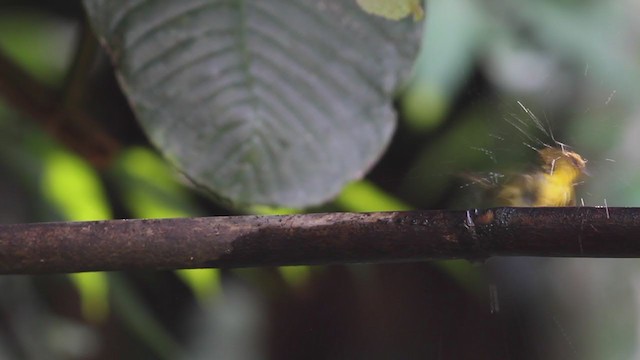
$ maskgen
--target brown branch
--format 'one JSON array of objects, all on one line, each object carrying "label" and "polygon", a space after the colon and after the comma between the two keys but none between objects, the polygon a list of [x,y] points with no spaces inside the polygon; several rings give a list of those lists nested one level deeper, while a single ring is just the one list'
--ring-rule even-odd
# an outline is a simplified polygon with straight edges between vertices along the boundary
[{"label": "brown branch", "polygon": [[119,145],[111,136],[102,129],[98,122],[78,107],[64,106],[60,93],[33,78],[25,71],[14,63],[0,51],[0,97],[6,101],[14,109],[30,117],[41,125],[44,130],[50,133],[62,143],[97,167],[102,168],[107,167],[118,151]]},{"label": "brown branch", "polygon": [[90,222],[0,225],[0,273],[50,273],[101,270],[164,269],[211,267],[243,267],[306,264],[413,261],[456,258],[483,259],[492,256],[636,257],[640,257],[640,208],[567,208],[499,208],[474,211],[420,211],[373,213],[335,213],[277,216],[248,216],[147,220],[121,220]]}]

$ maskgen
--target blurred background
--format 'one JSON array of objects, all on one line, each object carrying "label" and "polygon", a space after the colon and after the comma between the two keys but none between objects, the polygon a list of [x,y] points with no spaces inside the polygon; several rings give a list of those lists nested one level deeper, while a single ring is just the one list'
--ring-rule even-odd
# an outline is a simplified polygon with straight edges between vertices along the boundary
[{"label": "blurred background", "polygon": [[[475,264],[462,260],[404,264],[226,270],[205,270],[0,277],[0,358],[5,359],[347,359],[431,358],[438,359],[634,359],[639,357],[640,264],[637,260],[509,258]],[[595,1],[433,0],[427,4],[424,45],[411,82],[397,94],[398,130],[386,153],[365,180],[350,184],[334,202],[309,211],[371,211],[486,207],[482,191],[461,174],[509,174],[537,166],[532,138],[552,144],[551,137],[533,126],[514,127],[513,123],[533,124],[523,106],[532,111],[552,136],[588,159],[589,177],[577,187],[580,200],[587,206],[638,206],[640,202],[639,102],[640,86],[640,3],[630,0]],[[237,214],[198,194],[149,146],[118,87],[107,58],[90,33],[79,1],[0,1],[0,141],[0,222],[7,223],[124,218],[159,218]],[[286,213],[294,210],[254,207],[245,213]],[[28,98],[28,110],[18,104]],[[17,85],[10,93],[5,84]]]}]

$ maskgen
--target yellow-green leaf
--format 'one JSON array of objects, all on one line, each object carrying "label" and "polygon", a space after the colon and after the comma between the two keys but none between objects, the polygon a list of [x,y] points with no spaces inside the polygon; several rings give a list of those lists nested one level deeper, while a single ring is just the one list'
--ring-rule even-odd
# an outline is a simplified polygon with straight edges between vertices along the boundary
[{"label": "yellow-green leaf", "polygon": [[414,20],[417,21],[424,18],[424,11],[421,5],[421,0],[356,0],[358,4],[365,12],[393,20],[399,20],[405,18],[406,16],[413,15]]}]

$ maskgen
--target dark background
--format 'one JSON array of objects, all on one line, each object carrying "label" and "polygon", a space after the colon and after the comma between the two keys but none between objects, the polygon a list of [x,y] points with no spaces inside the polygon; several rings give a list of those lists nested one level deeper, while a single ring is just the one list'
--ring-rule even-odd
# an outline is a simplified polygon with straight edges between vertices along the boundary
[{"label": "dark background", "polygon": [[[456,261],[407,264],[194,271],[0,277],[0,358],[131,359],[219,358],[224,359],[355,359],[425,358],[444,359],[624,359],[637,357],[638,263],[634,260],[542,259],[492,259],[484,264]],[[639,32],[637,3],[623,0],[610,1],[434,0],[428,6],[423,52],[416,64],[413,81],[397,95],[398,129],[386,154],[365,180],[348,186],[334,202],[309,211],[375,211],[417,208],[465,208],[485,206],[482,190],[467,181],[463,174],[513,173],[537,166],[530,136],[551,144],[551,138],[533,126],[521,133],[512,123],[534,124],[517,102],[529,108],[556,138],[587,158],[590,175],[577,189],[582,202],[591,206],[636,206],[640,203],[637,140],[640,129],[637,119]],[[96,47],[78,1],[0,1],[0,48],[2,57],[54,91],[43,95],[21,79],[29,98],[54,100],[29,114],[0,98],[0,221],[6,223],[46,221],[222,215],[232,213],[193,190],[149,145],[120,92],[106,56]],[[62,112],[81,106],[91,124],[69,132]],[[255,207],[250,212],[272,214],[291,210]],[[78,61],[81,51],[89,61]]]}]

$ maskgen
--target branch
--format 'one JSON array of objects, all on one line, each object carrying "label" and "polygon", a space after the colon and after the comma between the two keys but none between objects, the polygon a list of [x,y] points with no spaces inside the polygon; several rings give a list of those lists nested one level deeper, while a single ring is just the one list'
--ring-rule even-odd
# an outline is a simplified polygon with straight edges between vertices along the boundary
[{"label": "branch", "polygon": [[565,207],[561,208],[497,208],[485,210],[455,211],[440,210],[372,213],[335,213],[275,216],[242,216],[149,220],[114,220],[110,221],[0,225],[0,273],[18,274],[71,272],[101,270],[164,269],[214,267],[244,267],[307,264],[416,261],[453,258],[482,259],[492,256],[630,257],[640,257],[640,208]]},{"label": "branch", "polygon": [[109,165],[117,152],[119,147],[118,142],[102,129],[97,120],[93,118],[78,107],[65,106],[61,101],[61,97],[58,92],[35,79],[9,59],[4,53],[0,50],[0,100],[4,99],[13,108],[30,117],[55,138],[99,168],[104,168]]}]

